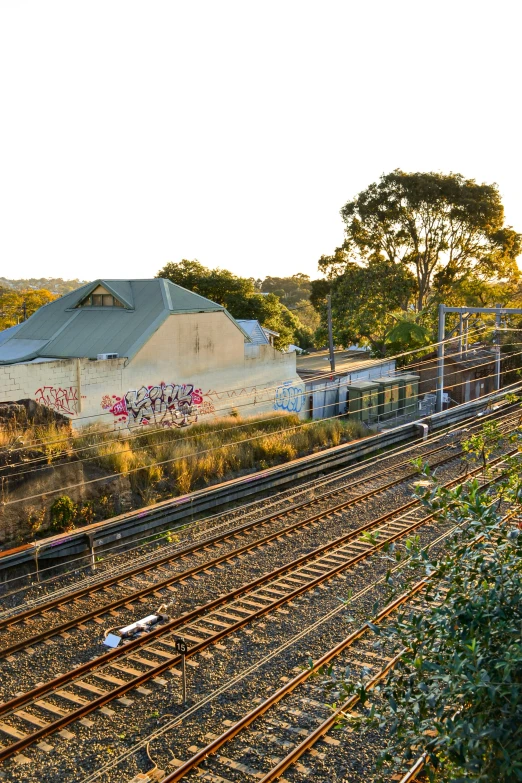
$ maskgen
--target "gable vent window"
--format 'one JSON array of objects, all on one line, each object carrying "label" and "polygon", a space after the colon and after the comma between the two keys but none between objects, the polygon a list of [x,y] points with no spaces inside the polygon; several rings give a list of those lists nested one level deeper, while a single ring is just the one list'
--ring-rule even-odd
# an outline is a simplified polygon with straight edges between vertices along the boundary
[{"label": "gable vent window", "polygon": [[84,307],[88,306],[97,307],[123,307],[123,304],[116,298],[109,294],[92,294],[84,299],[77,307]]}]

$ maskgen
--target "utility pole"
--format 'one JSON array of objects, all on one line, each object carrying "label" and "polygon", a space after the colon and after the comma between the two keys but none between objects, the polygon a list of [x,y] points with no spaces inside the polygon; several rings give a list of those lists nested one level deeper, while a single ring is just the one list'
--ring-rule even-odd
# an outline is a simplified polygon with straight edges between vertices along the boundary
[{"label": "utility pole", "polygon": [[334,352],[333,333],[332,322],[331,299],[331,295],[328,293],[327,300],[328,328],[329,348],[329,359],[332,376],[335,372],[335,357]]},{"label": "utility pole", "polygon": [[24,323],[27,319],[27,307],[25,298],[22,305],[23,317],[23,318]]},{"label": "utility pole", "polygon": [[501,365],[500,342],[501,313],[501,304],[497,302],[496,307],[498,308],[496,313],[495,320],[496,331],[495,332],[496,353],[495,364],[495,388],[498,392],[500,388],[501,378]]}]

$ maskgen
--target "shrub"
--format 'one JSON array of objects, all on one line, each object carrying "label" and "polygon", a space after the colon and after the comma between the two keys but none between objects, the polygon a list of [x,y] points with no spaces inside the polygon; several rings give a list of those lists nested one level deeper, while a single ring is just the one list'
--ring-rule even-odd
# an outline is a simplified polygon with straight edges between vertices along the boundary
[{"label": "shrub", "polygon": [[[414,551],[410,566],[413,578],[418,578],[418,570],[432,577],[426,594],[428,608],[419,613],[412,609],[404,612],[384,634],[406,651],[381,690],[382,703],[369,714],[369,726],[388,726],[392,740],[380,759],[380,766],[388,767],[384,779],[389,780],[390,765],[400,770],[413,759],[426,752],[429,778],[441,782],[509,783],[522,780],[522,537],[519,527],[502,518],[507,506],[520,513],[520,467],[518,459],[507,460],[507,473],[490,495],[481,490],[476,480],[452,490],[440,488],[434,483],[427,489],[419,488],[418,493],[429,510],[458,528],[440,558],[431,560],[423,549]],[[483,457],[483,441],[470,444]],[[486,427],[482,435],[486,442],[493,433]],[[424,474],[434,482],[427,469]],[[513,439],[520,439],[520,430]]]},{"label": "shrub", "polygon": [[50,530],[57,533],[66,532],[73,529],[77,513],[77,506],[69,496],[63,495],[55,500],[50,507]]}]

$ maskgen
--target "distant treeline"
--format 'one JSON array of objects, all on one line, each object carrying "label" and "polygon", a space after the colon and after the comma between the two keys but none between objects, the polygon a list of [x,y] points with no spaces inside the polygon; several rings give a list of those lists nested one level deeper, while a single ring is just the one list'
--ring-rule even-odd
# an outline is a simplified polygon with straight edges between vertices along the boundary
[{"label": "distant treeline", "polygon": [[72,291],[88,282],[79,279],[67,280],[60,278],[40,278],[18,279],[8,279],[0,276],[0,287],[16,291],[37,290],[46,290],[58,296],[61,296]]}]

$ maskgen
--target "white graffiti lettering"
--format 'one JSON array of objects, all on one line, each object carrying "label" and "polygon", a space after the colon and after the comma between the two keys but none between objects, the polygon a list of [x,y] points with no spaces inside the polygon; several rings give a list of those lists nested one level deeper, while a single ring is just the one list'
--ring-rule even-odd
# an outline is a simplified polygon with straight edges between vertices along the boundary
[{"label": "white graffiti lettering", "polygon": [[302,410],[304,402],[304,387],[300,386],[294,386],[291,381],[290,381],[276,388],[274,404],[274,410],[284,410],[289,412],[298,413]]},{"label": "white graffiti lettering", "polygon": [[102,399],[102,408],[113,414],[118,421],[126,421],[129,427],[141,425],[154,425],[168,427],[182,427],[189,426],[197,421],[199,414],[208,412],[206,408],[202,410],[203,397],[200,389],[195,389],[192,384],[176,384],[163,382],[155,386],[143,386],[136,390],[128,390],[123,397],[105,395]]}]

